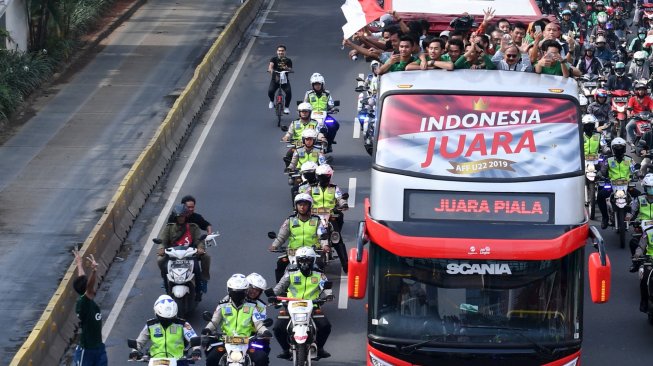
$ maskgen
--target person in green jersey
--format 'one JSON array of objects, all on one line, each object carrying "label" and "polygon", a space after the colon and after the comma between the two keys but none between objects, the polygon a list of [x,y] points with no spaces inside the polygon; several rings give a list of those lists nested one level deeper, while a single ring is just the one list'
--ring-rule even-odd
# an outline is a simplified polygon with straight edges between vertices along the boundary
[{"label": "person in green jersey", "polygon": [[414,39],[409,36],[402,36],[400,39],[398,51],[395,51],[391,57],[380,67],[379,71],[379,75],[381,75],[389,72],[402,71],[406,70],[407,65],[417,60],[417,58],[411,55],[415,44]]},{"label": "person in green jersey", "polygon": [[108,366],[107,356],[104,343],[102,341],[102,315],[99,307],[94,300],[96,293],[96,270],[98,265],[92,254],[86,258],[90,264],[91,270],[90,276],[86,276],[83,266],[83,260],[78,250],[74,248],[73,252],[77,268],[78,276],[73,282],[73,288],[80,295],[76,303],[76,313],[80,321],[80,325],[81,331],[78,345],[75,350],[74,356],[73,365],[78,366]]}]

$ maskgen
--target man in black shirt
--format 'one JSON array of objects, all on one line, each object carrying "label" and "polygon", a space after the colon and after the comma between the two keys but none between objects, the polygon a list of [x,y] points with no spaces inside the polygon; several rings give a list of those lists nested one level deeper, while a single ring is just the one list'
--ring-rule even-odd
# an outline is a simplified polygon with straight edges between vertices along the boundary
[{"label": "man in black shirt", "polygon": [[92,254],[86,258],[90,263],[91,271],[91,275],[87,277],[83,269],[82,258],[76,248],[73,252],[77,266],[78,276],[73,283],[73,288],[80,296],[76,304],[76,313],[80,321],[81,333],[79,339],[79,345],[75,348],[73,366],[107,366],[108,364],[105,346],[102,341],[102,317],[99,306],[95,303],[94,299],[96,292],[95,288],[97,263]]},{"label": "man in black shirt", "polygon": [[276,91],[280,86],[285,94],[285,100],[284,113],[289,115],[289,106],[292,98],[291,88],[287,72],[285,75],[286,83],[281,83],[281,74],[274,72],[277,71],[292,71],[292,61],[286,55],[286,45],[279,45],[277,48],[277,56],[271,58],[269,64],[267,71],[273,75],[269,85],[268,94],[270,100],[269,107],[270,109],[274,108],[274,99]]},{"label": "man in black shirt", "polygon": [[[196,200],[193,196],[187,195],[182,198],[180,203],[185,205],[187,210],[188,210],[189,214],[186,218],[186,223],[193,223],[197,225],[200,229],[210,234],[213,232],[211,223],[206,220],[203,216],[195,212]],[[168,218],[168,223],[176,223],[176,217],[172,214]]]}]

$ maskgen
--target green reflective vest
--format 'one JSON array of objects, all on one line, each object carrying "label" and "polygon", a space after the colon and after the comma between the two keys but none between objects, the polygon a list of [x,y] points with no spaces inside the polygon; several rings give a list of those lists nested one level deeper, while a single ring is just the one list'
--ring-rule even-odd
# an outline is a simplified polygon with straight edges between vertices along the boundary
[{"label": "green reflective vest", "polygon": [[304,246],[317,247],[318,239],[317,231],[319,226],[319,217],[313,215],[309,220],[305,221],[300,220],[297,216],[291,216],[289,219],[289,223],[290,235],[288,245],[288,249],[297,249]]},{"label": "green reflective vest", "polygon": [[298,119],[294,121],[293,122],[293,133],[292,140],[295,141],[300,141],[302,137],[302,132],[306,129],[312,129],[316,130],[318,129],[317,125],[317,121],[311,119],[308,123],[304,123],[300,120],[302,119]]},{"label": "green reflective vest", "polygon": [[586,134],[583,134],[584,144],[583,150],[584,154],[584,156],[591,155],[595,155],[599,153],[600,144],[600,140],[601,136],[600,135],[595,133],[590,137],[588,138]]},{"label": "green reflective vest", "polygon": [[174,322],[164,329],[162,325],[155,319],[148,321],[148,326],[149,336],[152,344],[149,351],[151,357],[181,359],[184,355],[184,342],[183,323]]},{"label": "green reflective vest", "polygon": [[319,98],[314,91],[308,92],[308,101],[311,105],[313,110],[318,112],[327,111],[328,109],[329,93],[323,92]]},{"label": "green reflective vest", "polygon": [[314,185],[316,186],[311,187],[311,195],[314,202],[312,208],[314,209],[323,208],[334,209],[336,206],[336,187],[330,184],[326,189],[322,189],[319,185]]},{"label": "green reflective vest", "polygon": [[653,220],[653,205],[648,202],[645,196],[646,195],[642,195],[638,197],[639,205],[639,209],[638,218],[643,221],[646,220]]},{"label": "green reflective vest", "polygon": [[235,308],[231,303],[222,306],[220,311],[222,316],[221,329],[223,334],[230,336],[239,336],[248,337],[255,333],[256,329],[254,324],[252,318],[256,309],[255,305],[247,302],[245,302],[240,309]]},{"label": "green reflective vest", "polygon": [[610,157],[607,162],[608,164],[608,176],[611,181],[618,180],[630,180],[631,176],[631,168],[632,158],[625,156],[623,160],[619,163],[614,157]]},{"label": "green reflective vest", "polygon": [[653,231],[648,231],[647,234],[647,242],[646,255],[648,256],[652,256],[653,258]]},{"label": "green reflective vest", "polygon": [[321,273],[313,271],[309,277],[304,276],[300,271],[289,272],[290,282],[287,293],[287,297],[298,298],[308,300],[314,300],[318,298],[321,291],[320,287]]},{"label": "green reflective vest", "polygon": [[309,152],[307,152],[305,147],[302,147],[296,150],[296,151],[298,155],[298,161],[296,167],[299,168],[306,162],[311,161],[317,164],[319,164],[319,152],[318,150],[314,148]]}]

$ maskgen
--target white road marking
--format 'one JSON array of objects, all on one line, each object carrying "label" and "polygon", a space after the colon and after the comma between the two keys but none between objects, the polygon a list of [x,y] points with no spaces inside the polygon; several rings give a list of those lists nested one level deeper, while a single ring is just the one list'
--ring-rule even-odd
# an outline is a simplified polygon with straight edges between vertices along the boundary
[{"label": "white road marking", "polygon": [[349,178],[349,185],[347,193],[349,193],[348,204],[349,207],[351,208],[355,207],[356,197],[356,191],[357,179],[355,178]]},{"label": "white road marking", "polygon": [[[212,112],[208,122],[205,126],[178,178],[168,198],[164,207],[147,239],[146,243],[136,262],[136,263],[123,287],[120,292],[116,301],[108,316],[103,328],[103,342],[106,342],[109,335],[123,307],[140,272],[152,249],[153,245],[151,239],[156,237],[167,220],[169,212],[176,201],[181,188],[183,185],[216,119],[224,104],[229,93],[223,93]],[[252,37],[242,55],[236,68],[224,90],[231,90],[245,63],[257,37]],[[259,20],[255,34],[258,34],[276,0],[271,0],[264,14]]]},{"label": "white road marking", "polygon": [[348,276],[345,274],[341,274],[340,283],[339,293],[338,298],[338,308],[341,309],[347,309],[348,303]]},{"label": "white road marking", "polygon": [[360,138],[360,134],[361,130],[360,123],[358,119],[359,118],[354,118],[353,129],[353,138],[356,139]]}]

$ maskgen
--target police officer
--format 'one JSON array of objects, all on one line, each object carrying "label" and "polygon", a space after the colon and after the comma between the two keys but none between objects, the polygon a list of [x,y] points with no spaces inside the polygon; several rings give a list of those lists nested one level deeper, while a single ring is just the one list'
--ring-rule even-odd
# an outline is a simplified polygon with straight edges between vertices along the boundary
[{"label": "police officer", "polygon": [[[315,261],[317,256],[314,250],[309,247],[302,247],[297,252],[297,261],[298,269],[285,273],[283,277],[273,289],[275,296],[280,296],[285,295],[292,298],[309,300],[324,299],[328,300],[333,298],[329,290],[325,290],[324,285],[328,278],[322,273],[314,270]],[[317,329],[316,341],[318,358],[327,358],[331,355],[323,348],[331,331],[331,325],[324,314],[317,315],[313,312],[313,320]],[[273,329],[275,337],[284,351],[276,357],[287,359],[291,359],[290,347],[288,340],[288,328],[289,318],[279,318]],[[269,301],[276,301],[275,297],[270,297]]]},{"label": "police officer", "polygon": [[[247,292],[250,285],[246,277],[242,274],[233,274],[227,282],[228,297],[221,301],[214,312],[211,320],[202,331],[202,334],[211,334],[217,332],[219,327],[219,332],[226,336],[233,336],[250,337],[256,334],[263,338],[270,338],[272,334],[263,323],[264,319],[257,309],[257,303],[247,299]],[[225,349],[221,347],[213,347],[206,356],[207,365],[218,365],[220,360],[225,353]],[[268,365],[268,361],[267,353],[263,350],[253,348],[254,352],[250,353],[250,357],[256,365]]]},{"label": "police officer", "polygon": [[[289,255],[293,255],[299,249],[303,247],[310,247],[323,250],[329,252],[329,246],[321,246],[320,239],[327,231],[320,220],[319,216],[311,214],[311,209],[313,204],[313,200],[310,194],[304,193],[300,193],[295,197],[294,202],[296,212],[285,220],[280,228],[276,238],[269,248],[270,251],[275,251],[288,240],[287,250]],[[277,263],[277,267],[275,271],[276,280],[279,281],[282,277],[289,263],[287,258],[282,258]]]},{"label": "police officer", "polygon": [[295,150],[291,160],[286,170],[289,171],[293,171],[302,166],[305,162],[312,161],[318,164],[322,164],[326,162],[326,159],[320,150],[314,146],[318,137],[318,132],[313,129],[305,129],[302,133],[302,140],[303,146]]},{"label": "police officer", "polygon": [[600,150],[601,146],[601,135],[596,132],[598,125],[598,121],[593,114],[585,114],[582,119],[583,127],[583,141],[584,139],[583,151],[585,158],[591,155],[599,155]]},{"label": "police officer", "polygon": [[[653,174],[648,173],[644,178],[642,182],[644,193],[631,203],[631,207],[640,221],[649,220],[653,220]],[[630,268],[630,272],[636,272],[638,268],[637,260],[645,256],[649,256],[653,257],[653,245],[650,244],[653,242],[653,230],[650,230],[642,235],[638,243],[631,241],[631,251],[633,251],[633,263]],[[648,296],[649,298],[648,287],[649,274],[646,270],[641,277],[640,282],[640,311],[647,312],[648,308]]]},{"label": "police officer", "polygon": [[163,229],[160,235],[161,243],[158,245],[157,260],[166,290],[169,293],[167,277],[167,265],[168,259],[165,253],[165,249],[176,246],[189,246],[197,248],[197,253],[200,257],[201,266],[196,263],[194,267],[194,272],[197,279],[199,279],[198,288],[196,292],[196,300],[200,301],[202,297],[202,292],[206,292],[210,262],[205,255],[206,250],[204,241],[200,239],[202,234],[200,229],[196,224],[187,222],[187,217],[189,212],[185,205],[178,204],[173,207],[172,214],[176,219],[176,223],[168,223]]},{"label": "police officer", "polygon": [[[334,102],[329,91],[325,89],[325,81],[323,76],[319,73],[315,73],[310,77],[311,89],[306,92],[303,101],[311,104],[313,111],[322,112],[331,112],[335,106]],[[330,152],[330,145],[335,143],[335,137],[339,128],[339,123],[336,121],[327,127],[326,138],[328,142]]]},{"label": "police officer", "polygon": [[[339,187],[335,184],[331,184],[331,179],[333,174],[333,170],[327,163],[316,167],[316,171],[317,183],[307,186],[300,186],[299,193],[309,193],[313,200],[313,212],[315,213],[326,210],[329,212],[339,213],[333,223],[334,230],[340,234],[344,223],[344,218],[342,212],[348,210],[348,204]],[[343,271],[347,274],[347,255],[345,245],[341,236],[339,245],[335,246],[336,251],[343,264]]]},{"label": "police officer", "polygon": [[313,109],[312,104],[304,102],[298,105],[298,110],[299,118],[291,122],[286,133],[281,139],[286,142],[293,141],[297,141],[301,140],[302,132],[306,129],[312,129],[317,130],[317,126],[318,122],[310,117]]},{"label": "police officer", "polygon": [[[625,156],[626,148],[626,141],[621,138],[615,138],[611,143],[612,157],[608,158],[607,164],[602,165],[600,173],[601,177],[606,177],[609,181],[622,180],[630,180],[633,163],[633,159],[628,156]],[[602,215],[602,220],[601,225],[602,229],[607,228],[609,219],[607,211],[607,206],[606,199],[610,197],[610,191],[602,189],[597,193],[597,203]]]},{"label": "police officer", "polygon": [[[177,317],[178,308],[176,303],[169,295],[162,295],[154,302],[154,310],[156,317],[147,321],[136,340],[138,349],[133,349],[130,355],[130,359],[137,359],[141,358],[143,350],[148,341],[152,342],[149,351],[150,357],[169,358],[181,359],[184,355],[185,344],[191,340],[189,339],[197,335],[190,324],[184,320]],[[192,360],[198,360],[201,355],[200,347],[193,347],[192,356]]]}]

